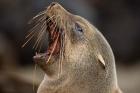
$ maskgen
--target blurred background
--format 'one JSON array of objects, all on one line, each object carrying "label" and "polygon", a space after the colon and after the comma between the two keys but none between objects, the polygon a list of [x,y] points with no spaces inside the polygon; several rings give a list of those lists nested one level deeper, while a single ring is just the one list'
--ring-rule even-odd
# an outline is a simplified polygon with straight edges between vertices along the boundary
[{"label": "blurred background", "polygon": [[[118,78],[119,84],[124,93],[140,93],[140,0],[73,0],[75,1],[67,0],[54,0],[60,3],[69,11],[73,13],[81,16],[87,19],[99,29],[103,34],[106,38],[110,44],[113,50],[116,60]],[[32,44],[24,48],[20,48],[25,41],[25,36],[29,30],[29,25],[27,25],[28,21],[39,12],[49,5],[53,0],[0,0],[0,93],[35,93],[38,86],[43,77],[43,72],[38,68],[34,70],[34,63],[32,59],[33,55],[35,54],[35,50],[32,49]]]}]

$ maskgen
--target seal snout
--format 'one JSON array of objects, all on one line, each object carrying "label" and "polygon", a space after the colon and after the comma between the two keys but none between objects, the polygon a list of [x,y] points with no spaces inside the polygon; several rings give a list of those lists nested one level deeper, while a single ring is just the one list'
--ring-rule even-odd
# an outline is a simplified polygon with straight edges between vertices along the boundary
[{"label": "seal snout", "polygon": [[60,6],[57,2],[52,2],[49,7],[49,9],[50,9]]},{"label": "seal snout", "polygon": [[57,2],[53,2],[50,4],[50,8],[58,4]]}]

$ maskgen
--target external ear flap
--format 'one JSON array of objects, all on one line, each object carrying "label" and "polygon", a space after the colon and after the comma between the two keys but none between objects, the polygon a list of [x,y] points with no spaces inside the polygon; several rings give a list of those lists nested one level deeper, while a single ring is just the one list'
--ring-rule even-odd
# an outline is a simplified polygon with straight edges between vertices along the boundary
[{"label": "external ear flap", "polygon": [[97,56],[97,57],[99,61],[105,69],[105,62],[101,54],[99,53]]}]

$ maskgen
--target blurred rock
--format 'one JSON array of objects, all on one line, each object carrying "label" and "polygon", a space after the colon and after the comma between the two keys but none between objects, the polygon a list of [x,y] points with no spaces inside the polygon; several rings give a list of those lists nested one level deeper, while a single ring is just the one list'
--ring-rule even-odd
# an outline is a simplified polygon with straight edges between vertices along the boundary
[{"label": "blurred rock", "polygon": [[5,37],[1,32],[0,34],[0,71],[1,71],[5,70],[3,71],[8,70],[15,69],[16,68],[18,64],[18,60],[17,51],[15,47],[13,46],[12,42]]}]

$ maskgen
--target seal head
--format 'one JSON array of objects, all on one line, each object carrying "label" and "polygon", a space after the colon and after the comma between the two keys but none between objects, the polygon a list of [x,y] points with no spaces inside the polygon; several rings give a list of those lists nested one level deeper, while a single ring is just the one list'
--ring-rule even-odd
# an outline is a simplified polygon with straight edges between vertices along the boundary
[{"label": "seal head", "polygon": [[[114,56],[110,47],[108,43],[101,33],[89,22],[85,19],[84,18],[77,15],[72,14],[67,11],[59,4],[55,2],[53,2],[48,8],[33,18],[40,26],[43,26],[40,28],[45,28],[43,31],[48,33],[49,39],[49,44],[46,52],[41,54],[39,53],[34,56],[34,61],[44,70],[45,74],[45,76],[42,82],[39,87],[38,92],[39,93],[115,93],[116,89],[118,89],[117,82]],[[45,25],[42,24],[44,23]]]}]

